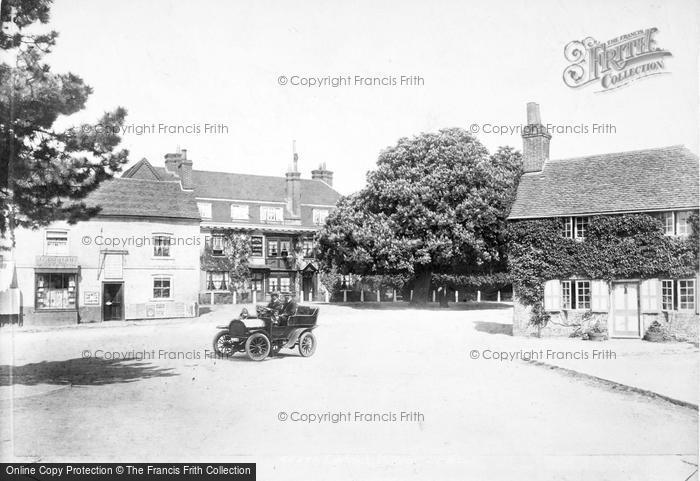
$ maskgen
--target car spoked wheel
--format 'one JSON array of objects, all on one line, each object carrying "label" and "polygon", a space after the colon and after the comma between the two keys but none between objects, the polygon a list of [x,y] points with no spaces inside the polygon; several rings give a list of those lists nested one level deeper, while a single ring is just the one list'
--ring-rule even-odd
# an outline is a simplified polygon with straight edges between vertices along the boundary
[{"label": "car spoked wheel", "polygon": [[221,331],[215,338],[213,344],[214,351],[218,354],[222,356],[232,356],[235,351],[234,347],[235,343],[230,335],[227,331]]},{"label": "car spoked wheel", "polygon": [[269,355],[271,348],[270,342],[267,336],[262,333],[253,333],[247,340],[245,345],[246,353],[251,360],[260,361],[264,359]]},{"label": "car spoked wheel", "polygon": [[306,332],[301,335],[299,342],[299,351],[302,357],[309,357],[313,355],[315,351],[316,347],[316,341],[314,335],[310,332]]}]

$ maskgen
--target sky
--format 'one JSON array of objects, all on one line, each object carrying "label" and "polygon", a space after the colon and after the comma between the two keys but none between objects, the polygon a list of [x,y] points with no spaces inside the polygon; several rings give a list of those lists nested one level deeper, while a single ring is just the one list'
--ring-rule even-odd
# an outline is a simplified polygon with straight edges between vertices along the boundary
[{"label": "sky", "polygon": [[[491,152],[503,144],[522,149],[520,133],[495,133],[492,125],[516,126],[525,123],[526,102],[539,102],[543,122],[559,126],[588,126],[588,133],[553,133],[550,155],[553,159],[681,144],[698,153],[698,30],[699,4],[692,0],[655,2],[623,1],[512,1],[508,2],[420,1],[224,1],[121,0],[117,2],[86,0],[61,1],[53,6],[50,27],[60,33],[57,46],[47,59],[55,72],[76,72],[95,90],[84,111],[59,121],[59,126],[93,121],[119,105],[128,109],[127,125],[133,130],[123,135],[122,147],[129,149],[131,164],[145,157],[155,165],[163,165],[163,155],[185,147],[195,169],[282,176],[292,159],[292,143],[295,139],[303,178],[323,161],[334,174],[334,185],[343,195],[361,189],[380,152],[400,138],[449,127],[478,128],[477,137]],[[655,26],[655,44],[673,54],[664,58],[665,72],[604,93],[594,85],[573,89],[561,77],[569,63],[563,54],[567,43],[589,37],[602,41]],[[353,81],[339,87],[296,85],[308,78],[349,77]],[[356,85],[355,76],[395,79],[396,85]],[[413,85],[401,85],[401,75],[416,79]],[[593,123],[604,127],[592,134]],[[156,128],[136,134],[144,126]],[[190,131],[166,132],[177,127]]]}]

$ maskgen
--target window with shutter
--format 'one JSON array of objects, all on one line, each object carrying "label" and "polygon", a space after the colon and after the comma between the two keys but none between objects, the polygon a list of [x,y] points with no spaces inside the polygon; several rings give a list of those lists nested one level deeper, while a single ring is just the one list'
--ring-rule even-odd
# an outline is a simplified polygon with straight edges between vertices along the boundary
[{"label": "window with shutter", "polygon": [[544,306],[545,310],[552,311],[556,311],[561,310],[561,286],[559,280],[550,280],[545,282],[544,287]]},{"label": "window with shutter", "polygon": [[608,312],[609,308],[609,291],[607,282],[602,280],[593,280],[591,283],[591,310],[595,312]]},{"label": "window with shutter", "polygon": [[659,312],[659,285],[657,279],[647,279],[641,281],[640,288],[640,305],[643,312]]}]

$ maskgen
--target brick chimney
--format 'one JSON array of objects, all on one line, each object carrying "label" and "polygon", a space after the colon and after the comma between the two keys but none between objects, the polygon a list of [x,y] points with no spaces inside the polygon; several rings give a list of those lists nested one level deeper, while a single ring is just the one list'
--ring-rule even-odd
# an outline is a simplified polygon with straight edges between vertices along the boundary
[{"label": "brick chimney", "polygon": [[165,154],[165,169],[169,172],[173,174],[177,175],[178,171],[178,167],[180,160],[180,155],[182,155],[179,152],[175,153],[171,153]]},{"label": "brick chimney", "polygon": [[301,216],[301,184],[300,173],[298,170],[298,158],[294,141],[293,154],[293,163],[289,167],[288,171],[286,174],[286,202],[287,218],[294,220],[300,220]]},{"label": "brick chimney", "polygon": [[187,150],[182,148],[181,153],[181,160],[178,167],[178,176],[180,177],[181,185],[184,190],[191,190],[194,188],[193,181],[193,175],[192,171],[193,166],[193,162],[187,158]]},{"label": "brick chimney", "polygon": [[193,190],[193,181],[192,172],[193,162],[187,158],[187,150],[178,148],[176,153],[169,153],[165,155],[165,167],[167,171],[180,178],[181,185],[184,190]]},{"label": "brick chimney", "polygon": [[541,171],[544,165],[549,158],[549,145],[551,136],[546,129],[541,123],[539,104],[530,101],[527,105],[527,125],[522,134],[523,142],[523,167],[525,173]]},{"label": "brick chimney", "polygon": [[319,180],[324,182],[328,185],[332,187],[333,179],[333,172],[326,168],[326,162],[320,164],[318,169],[312,171],[312,179]]}]

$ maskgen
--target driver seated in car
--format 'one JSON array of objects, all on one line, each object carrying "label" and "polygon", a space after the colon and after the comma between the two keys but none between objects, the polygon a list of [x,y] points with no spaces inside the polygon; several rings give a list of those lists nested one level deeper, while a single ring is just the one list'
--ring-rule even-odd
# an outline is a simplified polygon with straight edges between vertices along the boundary
[{"label": "driver seated in car", "polygon": [[281,312],[284,306],[281,300],[278,292],[272,292],[271,295],[271,300],[266,307],[271,310],[271,317],[273,322],[277,323],[279,319],[278,319]]},{"label": "driver seated in car", "polygon": [[293,295],[289,292],[284,292],[284,301],[282,309],[279,316],[280,318],[279,325],[287,325],[289,318],[295,315],[298,307]]}]

